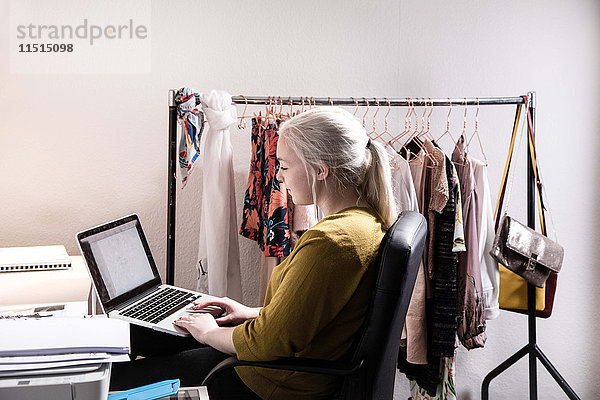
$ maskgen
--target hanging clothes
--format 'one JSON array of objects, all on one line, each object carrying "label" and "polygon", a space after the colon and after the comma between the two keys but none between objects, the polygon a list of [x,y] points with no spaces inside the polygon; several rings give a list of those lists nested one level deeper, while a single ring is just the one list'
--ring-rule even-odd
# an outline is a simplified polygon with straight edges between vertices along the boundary
[{"label": "hanging clothes", "polygon": [[[406,353],[406,361],[413,364],[427,364],[427,335],[426,312],[426,279],[422,261],[419,268],[408,309],[401,339],[401,345]],[[407,210],[419,212],[419,205],[409,163],[389,145],[385,147],[390,159],[391,176],[393,193],[398,212]]]},{"label": "hanging clothes", "polygon": [[257,241],[265,257],[285,257],[290,254],[291,250],[289,223],[287,204],[287,191],[284,183],[279,181],[276,176],[279,169],[279,163],[276,157],[276,152],[278,137],[278,128],[282,121],[266,122],[264,126],[257,118],[253,118],[251,139],[252,151],[249,176],[244,201],[241,227],[239,233],[247,238]]},{"label": "hanging clothes", "polygon": [[462,212],[459,181],[457,171],[449,158],[445,156],[446,174],[448,179],[449,195],[448,201],[442,212],[436,216],[435,269],[433,288],[433,298],[431,302],[432,314],[430,323],[431,333],[429,363],[425,377],[434,375],[438,371],[437,385],[434,390],[432,385],[436,380],[423,378],[423,374],[418,380],[410,380],[411,399],[420,400],[456,400],[456,379],[454,349],[454,344],[456,335],[457,317],[456,305],[457,301],[457,281],[456,277],[458,260],[457,253],[465,250],[461,216]]},{"label": "hanging clothes", "polygon": [[[448,190],[448,195],[446,203],[440,213],[429,211],[430,216],[429,220],[432,227],[429,254],[433,261],[432,288],[433,286],[432,300],[431,355],[439,357],[453,357],[455,353],[455,348],[457,328],[457,270],[458,258],[457,253],[453,252],[454,242],[454,230],[456,214],[455,209],[452,166],[451,162],[441,151],[434,153],[428,150],[437,157],[444,156],[433,170],[434,175],[436,168],[444,171]],[[427,147],[429,142],[425,142]]]},{"label": "hanging clothes", "polygon": [[182,182],[182,187],[185,187],[188,178],[192,171],[200,151],[200,143],[201,137],[204,127],[204,115],[196,105],[196,96],[198,92],[191,88],[182,88],[177,92],[176,99],[179,104],[177,110],[178,121],[182,126],[182,131],[179,142],[178,157]]},{"label": "hanging clothes", "polygon": [[407,160],[401,156],[389,145],[387,145],[386,149],[390,158],[390,165],[393,194],[398,212],[407,211],[419,211],[418,206],[418,202],[409,164]]},{"label": "hanging clothes", "polygon": [[456,253],[466,251],[464,235],[463,215],[462,206],[462,198],[460,188],[460,182],[455,164],[451,163],[452,167],[452,178],[450,183],[453,188],[453,194],[455,205],[455,211],[454,234],[452,251]]},{"label": "hanging clothes", "polygon": [[241,285],[240,263],[237,231],[233,228],[237,225],[233,165],[233,151],[231,143],[229,127],[237,122],[237,114],[230,95],[225,92],[212,90],[209,95],[199,94],[201,103],[209,125],[207,132],[202,136],[200,147],[200,160],[202,167],[202,201],[200,235],[198,257],[199,278],[196,290],[216,296],[226,296],[240,301],[242,296]]},{"label": "hanging clothes", "polygon": [[441,383],[438,385],[434,395],[430,394],[429,392],[418,385],[417,381],[413,380],[410,381],[411,400],[457,400],[456,384],[455,357],[445,357],[440,359],[440,367]]},{"label": "hanging clothes", "polygon": [[427,154],[423,151],[416,154],[411,162],[412,177],[422,177],[421,186],[415,182],[415,187],[420,186],[416,191],[421,207],[428,210],[429,238],[426,260],[431,269],[427,277],[427,304],[426,311],[427,333],[427,365],[419,365],[408,363],[407,354],[402,348],[399,353],[399,368],[411,381],[413,398],[424,399],[452,399],[455,393],[453,364],[454,360],[457,326],[457,273],[458,257],[457,252],[462,250],[455,242],[463,240],[461,226],[457,227],[457,221],[461,223],[460,192],[458,174],[450,159],[433,143],[427,140],[423,144]]},{"label": "hanging clothes", "polygon": [[475,182],[472,158],[467,152],[464,136],[461,136],[452,154],[452,160],[456,166],[460,180],[464,218],[466,252],[460,253],[459,257],[458,272],[458,337],[465,348],[470,349],[483,347],[486,341],[485,326],[485,307],[483,297],[478,233],[477,228],[479,215],[477,195],[475,188]]},{"label": "hanging clothes", "polygon": [[495,236],[491,198],[491,193],[488,180],[487,165],[482,160],[472,159],[474,169],[474,173],[478,202],[479,215],[480,226],[478,226],[479,238],[479,257],[481,265],[481,270],[483,297],[485,306],[485,318],[488,320],[497,318],[499,315],[499,274],[498,263],[492,258],[490,254]]},{"label": "hanging clothes", "polygon": [[409,162],[410,171],[412,176],[418,203],[419,210],[423,210],[424,204],[425,202],[424,197],[425,193],[424,188],[425,182],[423,178],[425,159],[425,153],[422,151],[411,155],[412,158]]},{"label": "hanging clothes", "polygon": [[[411,164],[414,176],[421,176],[421,189],[416,190],[422,210],[427,210],[426,216],[428,221],[429,234],[426,247],[427,255],[423,257],[427,266],[427,274],[426,285],[427,289],[426,314],[427,338],[427,365],[418,365],[408,362],[405,350],[401,348],[399,352],[398,368],[412,381],[412,387],[424,396],[435,396],[444,381],[452,380],[447,371],[441,371],[445,356],[454,357],[456,330],[456,277],[457,255],[453,253],[455,208],[452,165],[443,152],[427,139],[423,145],[427,154],[423,151],[416,154]],[[419,172],[415,171],[419,165],[423,169]]]}]

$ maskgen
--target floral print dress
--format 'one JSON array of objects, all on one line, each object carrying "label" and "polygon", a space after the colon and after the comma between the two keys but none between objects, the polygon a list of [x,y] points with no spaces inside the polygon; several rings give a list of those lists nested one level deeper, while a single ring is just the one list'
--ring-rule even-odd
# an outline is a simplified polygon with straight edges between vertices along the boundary
[{"label": "floral print dress", "polygon": [[282,121],[278,119],[264,124],[256,118],[253,117],[251,138],[252,152],[249,177],[244,199],[242,223],[240,229],[240,234],[257,242],[266,257],[286,257],[291,252],[287,191],[284,183],[276,178],[279,167],[279,163],[276,157],[276,152],[278,137],[278,130]]}]

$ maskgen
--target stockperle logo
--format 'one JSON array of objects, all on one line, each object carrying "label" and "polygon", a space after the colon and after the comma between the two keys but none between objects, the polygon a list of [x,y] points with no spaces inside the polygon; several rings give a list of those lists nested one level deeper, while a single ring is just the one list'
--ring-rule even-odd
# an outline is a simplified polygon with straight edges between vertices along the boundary
[{"label": "stockperle logo", "polygon": [[9,32],[10,40],[10,73],[21,74],[142,74],[151,73],[151,0],[10,0]]},{"label": "stockperle logo", "polygon": [[92,45],[99,40],[105,39],[108,40],[120,39],[141,40],[148,38],[148,29],[146,25],[134,23],[134,19],[129,19],[126,24],[116,24],[98,25],[89,23],[86,17],[81,24],[76,26],[70,25],[41,25],[37,24],[19,25],[16,27],[17,33],[15,38],[20,39],[51,40],[64,40],[83,39],[87,41]]}]

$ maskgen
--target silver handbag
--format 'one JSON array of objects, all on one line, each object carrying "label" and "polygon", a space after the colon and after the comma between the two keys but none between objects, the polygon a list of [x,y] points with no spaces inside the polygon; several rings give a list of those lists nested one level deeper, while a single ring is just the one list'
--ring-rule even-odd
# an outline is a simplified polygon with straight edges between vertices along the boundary
[{"label": "silver handbag", "polygon": [[558,273],[561,268],[564,256],[564,248],[556,242],[526,226],[505,214],[500,224],[500,228],[496,234],[490,255],[500,263],[529,282],[538,287],[543,287],[551,271]]}]

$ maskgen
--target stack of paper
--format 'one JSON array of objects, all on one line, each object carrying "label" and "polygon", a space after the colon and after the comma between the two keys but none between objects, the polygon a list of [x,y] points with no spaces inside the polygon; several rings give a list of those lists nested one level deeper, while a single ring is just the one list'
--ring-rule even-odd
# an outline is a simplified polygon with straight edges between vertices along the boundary
[{"label": "stack of paper", "polygon": [[129,361],[128,355],[130,347],[129,324],[123,321],[101,317],[85,318],[72,318],[48,317],[36,319],[0,319],[0,377],[4,377],[21,375],[28,371],[38,373],[59,373],[62,369],[74,366],[119,361]]}]

